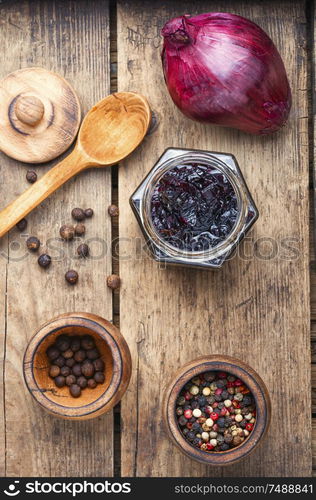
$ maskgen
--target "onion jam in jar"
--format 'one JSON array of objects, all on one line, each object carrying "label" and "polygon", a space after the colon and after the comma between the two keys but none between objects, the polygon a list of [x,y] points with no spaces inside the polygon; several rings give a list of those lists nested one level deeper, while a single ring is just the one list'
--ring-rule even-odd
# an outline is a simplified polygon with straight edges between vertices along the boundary
[{"label": "onion jam in jar", "polygon": [[168,149],[163,155],[132,196],[130,201],[154,258],[158,261],[173,264],[179,264],[197,267],[217,268],[222,265],[258,217],[258,212],[235,158],[228,154],[200,151]]}]

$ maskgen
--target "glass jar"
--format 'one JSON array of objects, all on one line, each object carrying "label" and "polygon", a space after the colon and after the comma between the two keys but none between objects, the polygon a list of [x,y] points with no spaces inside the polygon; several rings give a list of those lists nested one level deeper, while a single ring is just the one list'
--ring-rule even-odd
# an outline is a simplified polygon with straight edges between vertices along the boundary
[{"label": "glass jar", "polygon": [[[169,148],[163,154],[130,198],[130,202],[154,259],[157,261],[169,264],[203,268],[220,268],[224,262],[249,230],[258,217],[258,211],[248,189],[237,162],[235,158],[230,154],[196,150]],[[152,219],[152,200],[156,185],[167,172],[176,167],[191,166],[197,164],[203,167],[209,167],[223,174],[232,187],[236,198],[237,215],[233,226],[226,238],[214,246],[200,250],[190,250],[173,245],[161,236]]]}]

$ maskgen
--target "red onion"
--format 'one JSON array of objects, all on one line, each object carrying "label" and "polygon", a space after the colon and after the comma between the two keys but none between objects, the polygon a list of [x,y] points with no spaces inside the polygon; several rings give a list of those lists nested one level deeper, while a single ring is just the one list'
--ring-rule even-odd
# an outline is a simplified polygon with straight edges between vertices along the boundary
[{"label": "red onion", "polygon": [[261,28],[249,20],[239,16],[227,13],[208,13],[192,17],[186,15],[168,21],[162,30],[164,41],[162,60],[165,78],[171,97],[180,110],[191,119],[235,128],[254,134],[265,134],[277,131],[286,122],[291,106],[291,92],[283,62],[273,42]]}]

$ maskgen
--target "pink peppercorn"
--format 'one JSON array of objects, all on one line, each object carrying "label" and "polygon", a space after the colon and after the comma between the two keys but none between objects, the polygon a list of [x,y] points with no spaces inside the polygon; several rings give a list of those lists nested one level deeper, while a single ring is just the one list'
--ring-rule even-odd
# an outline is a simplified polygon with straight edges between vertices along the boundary
[{"label": "pink peppercorn", "polygon": [[189,422],[186,424],[186,426],[190,431],[192,429],[193,423]]},{"label": "pink peppercorn", "polygon": [[238,387],[236,386],[242,386],[243,384],[243,382],[239,379],[238,379],[234,382],[234,386]]},{"label": "pink peppercorn", "polygon": [[207,450],[210,451],[215,448],[214,447],[214,446],[210,443],[206,443]]},{"label": "pink peppercorn", "polygon": [[191,419],[192,417],[192,410],[190,409],[188,409],[184,411],[184,415],[186,419]]},{"label": "pink peppercorn", "polygon": [[217,388],[215,391],[215,395],[220,395],[223,391],[223,389],[221,388]]},{"label": "pink peppercorn", "polygon": [[230,412],[227,410],[228,409],[224,407],[224,409],[223,407],[220,413],[221,416],[224,416],[228,414]]},{"label": "pink peppercorn", "polygon": [[210,414],[211,412],[212,407],[208,406],[206,406],[205,409],[205,413]]},{"label": "pink peppercorn", "polygon": [[218,406],[218,402],[214,402],[212,406],[214,407],[212,408],[217,408]]},{"label": "pink peppercorn", "polygon": [[187,391],[184,396],[186,400],[189,400],[194,396],[192,395]]},{"label": "pink peppercorn", "polygon": [[218,377],[223,379],[227,378],[227,373],[223,372],[219,372],[218,375]]},{"label": "pink peppercorn", "polygon": [[213,412],[211,413],[210,414],[210,418],[214,421],[216,421],[218,419],[219,415],[217,413]]},{"label": "pink peppercorn", "polygon": [[253,424],[251,423],[247,423],[246,426],[246,430],[250,432],[250,430],[251,432],[253,428]]},{"label": "pink peppercorn", "polygon": [[213,431],[217,432],[219,428],[218,424],[215,423],[212,428]]}]

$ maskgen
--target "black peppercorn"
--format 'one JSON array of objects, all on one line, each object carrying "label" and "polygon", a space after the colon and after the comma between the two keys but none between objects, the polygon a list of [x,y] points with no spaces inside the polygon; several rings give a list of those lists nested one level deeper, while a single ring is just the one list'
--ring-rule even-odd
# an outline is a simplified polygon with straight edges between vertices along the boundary
[{"label": "black peppercorn", "polygon": [[79,385],[75,384],[74,384],[70,386],[70,393],[72,397],[76,398],[80,397],[81,393],[81,389]]},{"label": "black peppercorn", "polygon": [[68,350],[70,346],[70,342],[69,338],[65,335],[61,335],[57,338],[56,342],[56,346],[59,350],[63,352]]},{"label": "black peppercorn", "polygon": [[28,170],[26,174],[26,178],[28,182],[32,184],[36,182],[37,180],[37,176],[36,172],[32,170]]},{"label": "black peppercorn", "polygon": [[86,229],[84,224],[83,223],[79,223],[75,225],[75,228],[74,226],[76,236],[83,236],[85,233]]},{"label": "black peppercorn", "polygon": [[64,366],[60,369],[60,374],[65,377],[66,377],[71,374],[71,369],[67,366],[66,365]]},{"label": "black peppercorn", "polygon": [[97,360],[95,359],[99,358],[100,354],[98,350],[99,349],[93,348],[95,349],[91,349],[87,351],[86,352],[87,358],[91,360]]},{"label": "black peppercorn", "polygon": [[78,273],[74,270],[70,270],[66,272],[65,277],[66,281],[70,284],[73,285],[77,283],[79,277]]},{"label": "black peppercorn", "polygon": [[73,352],[76,352],[80,350],[81,342],[79,337],[72,337],[70,347]]},{"label": "black peppercorn", "polygon": [[94,376],[95,370],[92,362],[87,360],[82,364],[81,369],[83,375],[89,378]]},{"label": "black peppercorn", "polygon": [[82,349],[81,349],[74,354],[74,358],[77,363],[79,363],[83,362],[86,358],[86,352]]},{"label": "black peppercorn", "polygon": [[80,208],[74,208],[71,213],[72,217],[77,221],[81,221],[85,219],[85,211]]},{"label": "black peppercorn", "polygon": [[71,368],[75,365],[76,362],[75,362],[74,358],[71,358],[67,359],[65,363],[66,365],[67,366]]},{"label": "black peppercorn", "polygon": [[226,451],[230,448],[229,445],[230,444],[224,443],[220,446],[220,450],[222,451]]},{"label": "black peppercorn", "polygon": [[41,254],[38,259],[38,263],[40,266],[41,267],[46,268],[50,266],[51,262],[51,257],[47,254]]},{"label": "black peppercorn", "polygon": [[64,357],[62,356],[58,356],[58,358],[54,360],[54,364],[60,367],[60,368],[64,366],[66,363],[66,361]]},{"label": "black peppercorn", "polygon": [[61,368],[60,367],[56,365],[52,365],[50,368],[49,372],[49,376],[52,378],[53,378],[57,377],[60,373],[61,372]]},{"label": "black peppercorn", "polygon": [[77,249],[77,254],[82,258],[86,258],[88,257],[90,252],[89,247],[87,244],[80,244],[78,248]]},{"label": "black peppercorn", "polygon": [[75,384],[77,379],[76,379],[75,375],[71,374],[69,374],[66,379],[66,385],[70,387],[71,385]]},{"label": "black peppercorn", "polygon": [[81,366],[78,362],[77,364],[75,364],[72,368],[72,374],[77,377],[81,376],[82,375]]},{"label": "black peppercorn", "polygon": [[17,229],[22,232],[23,231],[26,229],[27,225],[27,221],[24,217],[23,219],[19,221],[16,225]]},{"label": "black peppercorn", "polygon": [[64,353],[63,351],[63,356],[65,359],[69,359],[73,357],[74,354],[72,350],[71,349],[67,349]]},{"label": "black peppercorn", "polygon": [[206,372],[204,375],[204,379],[209,382],[212,382],[215,378],[215,374],[212,372]]},{"label": "black peppercorn", "polygon": [[115,205],[113,204],[108,207],[108,213],[111,217],[118,216],[119,214],[119,208]]},{"label": "black peppercorn", "polygon": [[115,274],[113,274],[107,277],[107,286],[112,289],[118,289],[120,286],[121,281],[119,276]]},{"label": "black peppercorn", "polygon": [[46,352],[47,355],[50,360],[54,360],[59,357],[60,353],[60,351],[53,345],[48,348]]},{"label": "black peppercorn", "polygon": [[85,335],[81,340],[81,345],[83,349],[88,350],[92,349],[95,347],[95,343],[93,339],[90,335]]},{"label": "black peppercorn", "polygon": [[105,376],[103,372],[96,372],[94,376],[94,380],[99,384],[102,384],[105,380]]},{"label": "black peppercorn", "polygon": [[54,379],[54,381],[55,383],[58,388],[60,388],[64,387],[65,383],[65,377],[64,377],[60,375],[58,376]]},{"label": "black peppercorn", "polygon": [[75,230],[73,226],[71,225],[63,225],[60,229],[60,234],[61,238],[67,241],[71,240],[73,239],[75,234]]},{"label": "black peppercorn", "polygon": [[93,209],[89,208],[84,211],[85,217],[90,218],[94,215],[94,213]]},{"label": "black peppercorn", "polygon": [[187,424],[187,420],[185,416],[184,418],[183,414],[178,420],[179,425],[181,426],[185,426]]},{"label": "black peppercorn", "polygon": [[187,438],[191,441],[193,441],[195,437],[195,433],[191,431],[187,434]]},{"label": "black peppercorn", "polygon": [[105,367],[105,365],[102,359],[100,357],[99,359],[95,359],[93,362],[93,364],[96,372],[97,371],[103,371]]},{"label": "black peppercorn", "polygon": [[77,380],[77,383],[81,389],[83,389],[87,387],[87,380],[84,376],[80,376]]},{"label": "black peppercorn", "polygon": [[92,378],[88,380],[87,383],[88,387],[92,389],[93,389],[98,386],[97,385],[96,381]]},{"label": "black peppercorn", "polygon": [[35,252],[39,249],[40,245],[40,242],[38,238],[36,237],[29,237],[26,242],[27,248],[31,251]]}]

